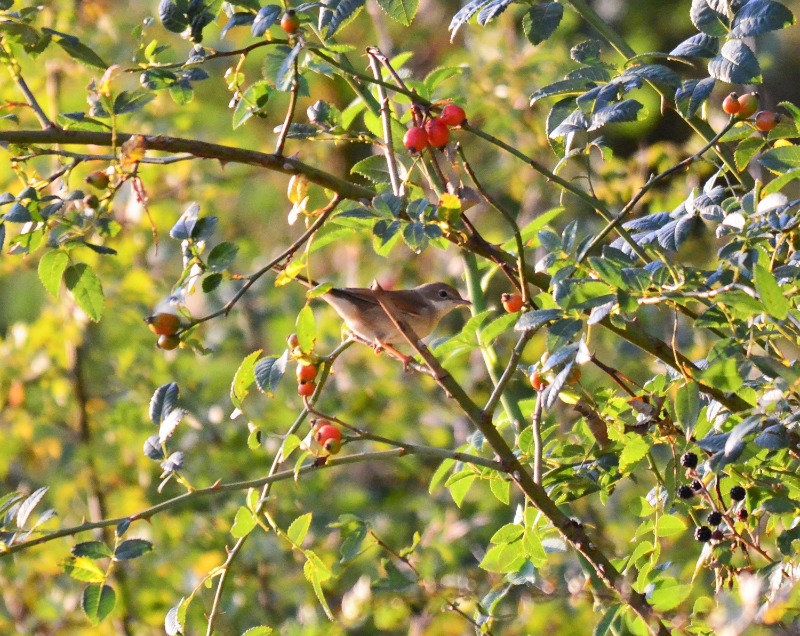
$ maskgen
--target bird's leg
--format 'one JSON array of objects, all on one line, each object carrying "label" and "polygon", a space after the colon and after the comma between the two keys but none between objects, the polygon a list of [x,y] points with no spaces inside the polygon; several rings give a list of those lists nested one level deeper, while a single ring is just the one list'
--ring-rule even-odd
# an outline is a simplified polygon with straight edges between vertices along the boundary
[{"label": "bird's leg", "polygon": [[413,356],[407,356],[403,354],[391,345],[387,343],[378,342],[375,346],[377,352],[379,348],[387,351],[396,357],[403,362],[404,371],[408,373],[410,363],[414,361]]}]

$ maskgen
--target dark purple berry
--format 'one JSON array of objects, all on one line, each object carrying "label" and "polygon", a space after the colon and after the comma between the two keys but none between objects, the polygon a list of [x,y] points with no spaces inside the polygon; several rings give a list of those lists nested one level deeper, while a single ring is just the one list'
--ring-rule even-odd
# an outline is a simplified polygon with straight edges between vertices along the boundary
[{"label": "dark purple berry", "polygon": [[708,515],[707,520],[708,524],[712,526],[718,526],[722,522],[723,518],[721,513],[717,511],[713,511]]},{"label": "dark purple berry", "polygon": [[746,521],[748,517],[748,513],[746,509],[742,508],[737,513],[737,517],[739,521]]},{"label": "dark purple berry", "polygon": [[691,487],[694,491],[698,492],[703,491],[704,487],[701,481],[697,479],[696,479],[691,482]]},{"label": "dark purple berry", "polygon": [[713,531],[711,537],[712,541],[716,542],[717,543],[721,542],[724,538],[724,536],[723,532],[717,529]]},{"label": "dark purple berry", "polygon": [[698,457],[695,453],[691,452],[687,452],[682,455],[680,459],[681,465],[687,468],[694,469],[698,464]]},{"label": "dark purple berry", "polygon": [[746,496],[746,492],[744,488],[740,486],[733,486],[730,491],[730,496],[731,500],[738,502],[744,500]]},{"label": "dark purple berry", "polygon": [[678,497],[682,499],[689,499],[693,497],[695,493],[691,487],[686,485],[680,485],[677,490]]},{"label": "dark purple berry", "polygon": [[712,532],[710,528],[706,526],[699,526],[695,531],[694,536],[697,541],[702,542],[708,542],[712,536]]}]

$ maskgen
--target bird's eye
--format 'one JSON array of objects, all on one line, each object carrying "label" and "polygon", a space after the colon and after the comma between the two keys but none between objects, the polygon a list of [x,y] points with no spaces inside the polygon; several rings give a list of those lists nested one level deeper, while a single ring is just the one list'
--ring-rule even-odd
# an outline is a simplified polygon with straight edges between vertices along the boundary
[{"label": "bird's eye", "polygon": [[447,290],[440,290],[439,293],[440,298],[447,298],[448,296],[449,295]]}]

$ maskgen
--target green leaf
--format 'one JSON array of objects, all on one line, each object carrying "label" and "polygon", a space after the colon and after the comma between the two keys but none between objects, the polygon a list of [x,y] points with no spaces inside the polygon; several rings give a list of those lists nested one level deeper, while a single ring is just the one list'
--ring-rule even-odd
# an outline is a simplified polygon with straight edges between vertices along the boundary
[{"label": "green leaf", "polygon": [[522,566],[526,559],[526,555],[522,547],[521,541],[510,544],[495,545],[489,549],[479,565],[480,568],[488,572],[503,573],[507,573],[516,571]]},{"label": "green leaf", "polygon": [[115,605],[115,592],[109,585],[93,585],[86,586],[84,590],[81,601],[81,607],[93,625],[97,625],[105,619],[111,612]]},{"label": "green leaf", "polygon": [[267,80],[260,80],[255,82],[244,91],[241,96],[234,109],[233,116],[233,129],[237,128],[254,115],[261,116],[266,114],[266,107],[272,90]]},{"label": "green leaf", "polygon": [[462,471],[451,476],[447,481],[445,485],[449,490],[451,496],[458,507],[460,508],[463,501],[472,484],[476,478],[476,475],[468,471]]},{"label": "green leaf", "polygon": [[104,307],[104,297],[100,280],[88,265],[81,263],[69,267],[65,270],[64,279],[67,287],[77,304],[92,321],[97,322],[101,319]]},{"label": "green leaf", "polygon": [[378,4],[388,16],[405,26],[410,26],[417,12],[419,5],[419,0],[378,0]]},{"label": "green leaf", "polygon": [[650,447],[646,440],[640,436],[633,434],[627,436],[624,446],[619,459],[619,469],[623,474],[627,472],[629,468],[644,458],[650,450]]},{"label": "green leaf", "polygon": [[490,480],[490,489],[496,498],[502,503],[507,505],[510,500],[510,483],[503,479],[498,478]]},{"label": "green leaf", "polygon": [[176,104],[183,106],[191,102],[194,96],[194,90],[189,82],[180,81],[173,84],[169,87],[169,92],[170,96]]},{"label": "green leaf", "polygon": [[74,59],[88,66],[100,69],[104,71],[108,68],[108,64],[104,61],[89,47],[81,43],[77,37],[64,34],[49,28],[43,28],[42,33],[53,35],[53,40],[69,55]]},{"label": "green leaf", "polygon": [[792,145],[772,149],[762,154],[758,162],[767,169],[776,174],[782,174],[795,169],[800,168],[800,146]]},{"label": "green leaf", "polygon": [[437,489],[440,484],[456,463],[454,459],[445,459],[439,466],[431,479],[429,487],[429,494],[433,494]]},{"label": "green leaf", "polygon": [[331,574],[329,570],[316,554],[310,551],[305,551],[307,560],[304,566],[304,574],[307,580],[312,583],[312,586],[319,601],[329,620],[334,621],[335,619],[322,590],[321,583],[330,578]]},{"label": "green leaf", "polygon": [[292,522],[287,531],[287,536],[294,545],[299,547],[303,542],[310,528],[312,517],[312,513],[307,513],[297,518]]},{"label": "green leaf", "polygon": [[87,557],[92,559],[109,558],[112,556],[112,552],[108,546],[101,541],[86,541],[73,546],[71,550],[72,555],[79,557]]},{"label": "green leaf", "polygon": [[736,360],[732,358],[725,359],[716,361],[700,374],[700,380],[712,387],[724,391],[733,392],[739,390],[743,384],[743,380],[737,366]]},{"label": "green leaf", "polygon": [[745,170],[750,162],[762,149],[767,143],[765,139],[759,136],[753,136],[745,139],[738,144],[734,153],[734,157],[737,168],[741,171]]},{"label": "green leaf", "polygon": [[700,395],[699,386],[696,382],[690,381],[678,389],[675,402],[675,408],[678,422],[684,429],[688,437],[696,425],[700,410]]},{"label": "green leaf", "polygon": [[72,557],[67,559],[60,564],[64,572],[73,578],[80,581],[91,583],[98,583],[105,580],[105,571],[98,566],[90,557]]},{"label": "green leaf", "polygon": [[611,626],[622,607],[620,604],[614,604],[607,609],[600,620],[596,625],[592,633],[592,636],[605,636],[608,634],[614,634],[611,630]]},{"label": "green leaf", "polygon": [[137,538],[126,540],[118,544],[114,552],[114,559],[118,561],[125,560],[130,560],[136,558],[153,550],[153,544],[146,540]]},{"label": "green leaf", "polygon": [[246,357],[242,362],[236,372],[233,379],[230,393],[233,404],[236,408],[241,409],[244,398],[247,396],[249,387],[255,382],[255,375],[254,370],[256,362],[263,351],[259,349]]},{"label": "green leaf", "polygon": [[547,2],[534,5],[523,17],[522,25],[523,31],[529,42],[535,46],[549,38],[555,31],[561,22],[563,15],[563,6],[558,2]]},{"label": "green leaf", "polygon": [[299,345],[303,352],[307,353],[313,350],[316,337],[316,325],[313,311],[309,305],[305,305],[301,310],[298,315],[296,322],[297,335],[299,340]]},{"label": "green leaf", "polygon": [[61,279],[64,275],[64,271],[69,263],[69,257],[66,252],[59,250],[54,250],[44,255],[39,262],[39,279],[46,290],[58,299],[58,291],[61,286]]},{"label": "green leaf", "polygon": [[279,358],[271,357],[261,359],[256,364],[254,370],[254,374],[257,387],[261,392],[266,393],[269,397],[273,397],[275,391],[285,373],[288,360],[288,351],[285,351],[283,355]]},{"label": "green leaf", "polygon": [[252,512],[242,505],[237,511],[234,521],[230,531],[232,536],[237,539],[247,536],[256,526],[257,524],[256,520]]},{"label": "green leaf", "polygon": [[698,30],[707,35],[720,37],[728,34],[729,21],[725,14],[717,11],[713,8],[719,3],[709,0],[693,0],[690,12],[691,21]]},{"label": "green leaf", "polygon": [[659,517],[656,524],[656,532],[659,537],[666,537],[684,533],[687,527],[685,522],[680,518],[674,515],[665,514]]},{"label": "green leaf", "polygon": [[656,611],[663,612],[673,610],[679,606],[690,594],[692,586],[688,584],[679,585],[675,584],[661,587],[656,583],[656,588],[650,593],[648,597],[653,606]]},{"label": "green leaf", "polygon": [[784,320],[787,318],[789,309],[789,302],[783,295],[777,281],[772,273],[760,264],[754,265],[754,285],[761,301],[767,313],[778,320]]}]

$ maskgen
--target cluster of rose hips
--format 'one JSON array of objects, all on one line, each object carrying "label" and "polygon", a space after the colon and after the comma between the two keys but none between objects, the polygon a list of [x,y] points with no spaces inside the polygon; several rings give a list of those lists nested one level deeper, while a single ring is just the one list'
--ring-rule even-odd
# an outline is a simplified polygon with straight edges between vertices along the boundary
[{"label": "cluster of rose hips", "polygon": [[450,127],[460,127],[466,122],[466,113],[460,106],[451,103],[444,106],[439,117],[431,116],[423,124],[410,128],[405,134],[403,140],[404,145],[411,153],[420,153],[429,145],[438,148],[443,148],[448,142],[450,138]]},{"label": "cluster of rose hips", "polygon": [[[681,465],[687,469],[687,476],[694,477],[690,485],[681,485],[677,491],[678,497],[685,500],[691,499],[697,494],[705,491],[705,486],[696,476],[696,468],[698,464],[698,456],[692,452],[686,452],[680,457]],[[695,529],[694,537],[698,541],[704,543],[710,541],[721,543],[725,537],[724,532],[717,527],[726,519],[723,513],[718,510],[714,510],[707,515],[707,525],[702,525]],[[729,513],[733,512],[733,508],[747,496],[744,487],[736,485],[731,488],[729,494],[731,501]],[[743,507],[736,510],[736,519],[743,522],[748,519],[748,511]]]},{"label": "cluster of rose hips", "polygon": [[167,350],[173,350],[180,345],[181,339],[177,334],[181,330],[182,326],[180,318],[177,314],[165,312],[159,312],[146,317],[145,321],[148,325],[151,331],[159,336],[157,345],[160,349]]},{"label": "cluster of rose hips", "polygon": [[310,397],[315,391],[317,387],[315,380],[319,371],[318,365],[309,360],[300,347],[297,334],[291,334],[287,339],[288,346],[293,357],[298,359],[296,370],[296,375],[298,383],[298,394],[304,397]]},{"label": "cluster of rose hips", "polygon": [[745,94],[740,96],[736,92],[732,92],[722,101],[722,109],[725,113],[735,117],[740,120],[748,119],[755,114],[754,123],[756,128],[760,131],[767,132],[775,128],[780,121],[780,115],[774,112],[765,110],[757,112],[759,104],[759,94],[755,92]]},{"label": "cluster of rose hips", "polygon": [[329,455],[335,455],[340,451],[342,443],[342,435],[338,428],[333,425],[327,419],[318,419],[313,422],[311,433],[312,439]]}]

